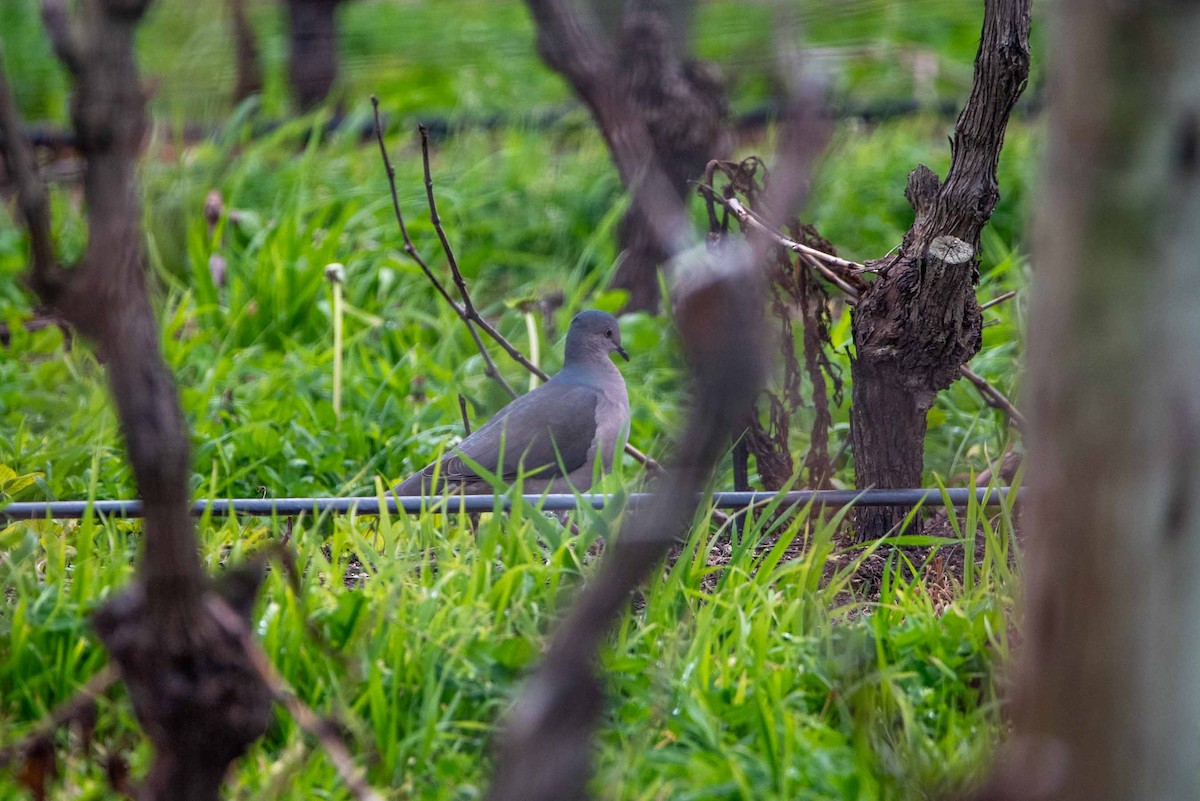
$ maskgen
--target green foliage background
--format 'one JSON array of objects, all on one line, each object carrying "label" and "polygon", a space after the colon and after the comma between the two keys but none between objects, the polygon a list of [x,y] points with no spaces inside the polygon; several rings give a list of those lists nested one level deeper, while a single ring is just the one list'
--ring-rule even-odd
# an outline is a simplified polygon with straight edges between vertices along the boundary
[{"label": "green foliage background", "polygon": [[[415,126],[418,116],[449,120],[451,134],[437,143],[433,166],[442,217],[479,306],[521,348],[531,345],[519,301],[562,292],[563,308],[536,325],[544,366],[555,369],[566,324],[581,308],[617,308],[621,298],[605,289],[615,266],[614,229],[627,202],[598,134],[532,49],[532,26],[520,2],[359,0],[343,8],[344,74],[339,90],[349,122],[327,139],[309,136],[330,113],[294,120],[255,138],[253,108],[230,109],[230,44],[219,4],[164,0],[138,39],[158,122],[143,168],[145,219],[166,357],[176,373],[193,440],[196,497],[368,494],[421,464],[459,435],[458,392],[481,421],[504,404],[465,331],[403,254],[377,149],[359,136],[375,92],[387,114],[400,199],[419,249],[437,269],[446,269],[426,212]],[[894,798],[959,788],[977,778],[1001,730],[996,697],[1014,590],[1011,519],[971,510],[960,531],[986,523],[985,560],[948,599],[892,570],[878,602],[850,604],[830,527],[815,516],[757,517],[739,537],[702,518],[678,558],[645,592],[645,607],[622,622],[606,657],[611,707],[600,745],[597,792],[611,798]],[[372,781],[391,798],[474,798],[485,784],[490,731],[573,593],[594,568],[586,546],[618,528],[619,512],[583,513],[576,539],[529,508],[486,519],[478,535],[454,518],[299,520],[291,523],[304,574],[299,596],[273,571],[256,615],[258,633],[284,676],[315,708],[342,710]],[[135,522],[17,523],[0,531],[0,744],[15,739],[105,662],[85,616],[131,577],[141,532]],[[0,501],[133,496],[101,365],[79,342],[68,350],[56,329],[29,334],[12,325],[14,337],[0,359]],[[947,0],[859,0],[798,6],[804,38],[840,105],[963,99],[969,84],[981,8]],[[876,258],[895,246],[912,218],[902,193],[906,173],[919,162],[945,173],[952,119],[925,112],[873,125],[844,119],[819,164],[804,217],[851,258]],[[622,319],[636,445],[662,456],[687,400],[669,319],[632,314]],[[697,51],[723,64],[736,110],[756,109],[770,96],[772,3],[706,2],[700,8]],[[1014,122],[1001,164],[1002,201],[984,238],[981,299],[1026,285],[1025,224],[1040,138],[1037,121]],[[928,482],[963,483],[1003,450],[1009,439],[1003,419],[957,383],[929,414]],[[231,798],[345,798],[327,763],[283,716],[237,771]],[[28,119],[63,122],[68,84],[50,55],[32,0],[0,4],[4,62]],[[1022,303],[987,311],[984,350],[971,365],[1008,394],[1017,395]],[[203,554],[214,572],[279,537],[284,521],[247,519],[200,522]],[[251,6],[269,81],[259,111],[281,119],[287,111],[281,15],[272,3]],[[31,314],[31,298],[20,285],[27,245],[10,216],[0,215],[0,317],[12,324]],[[331,291],[322,274],[331,261],[347,267],[343,418],[333,417]],[[98,742],[147,764],[127,705],[119,697],[103,705]],[[64,259],[80,253],[85,238],[78,198],[69,184],[53,187],[56,233]],[[74,750],[62,778],[64,798],[104,798],[103,773]],[[833,329],[838,364],[848,379],[849,317],[841,312]],[[201,209],[214,188],[231,211],[210,235]],[[771,158],[772,130],[743,136],[737,152]],[[203,144],[182,148],[179,133],[185,121],[212,126]],[[215,286],[208,267],[214,253],[228,260],[228,286]],[[353,553],[372,576],[360,586],[344,586]],[[846,405],[835,410],[834,449],[849,436]],[[622,464],[607,487],[635,486],[639,470]],[[513,386],[526,386],[526,375],[496,353]],[[800,420],[792,448],[804,454],[807,420]],[[933,80],[916,79],[913,64],[936,64]],[[18,793],[12,773],[0,773],[0,794]],[[837,481],[850,486],[853,465],[844,456]]]}]

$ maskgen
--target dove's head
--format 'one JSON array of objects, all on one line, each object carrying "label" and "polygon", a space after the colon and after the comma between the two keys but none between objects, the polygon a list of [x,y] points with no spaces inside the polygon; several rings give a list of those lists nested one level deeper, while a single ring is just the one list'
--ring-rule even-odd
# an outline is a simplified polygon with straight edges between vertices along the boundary
[{"label": "dove's head", "polygon": [[566,364],[606,358],[614,351],[628,361],[629,357],[621,345],[621,334],[618,322],[610,313],[594,310],[589,310],[578,313],[572,321],[567,335],[565,357]]}]

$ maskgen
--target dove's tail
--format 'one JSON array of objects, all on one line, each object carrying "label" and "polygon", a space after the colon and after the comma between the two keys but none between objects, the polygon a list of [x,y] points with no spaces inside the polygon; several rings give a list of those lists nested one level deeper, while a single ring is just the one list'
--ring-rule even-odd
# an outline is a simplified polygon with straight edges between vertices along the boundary
[{"label": "dove's tail", "polygon": [[433,485],[432,477],[428,475],[429,467],[413,474],[392,489],[393,494],[403,497],[408,496],[422,496],[436,491]]}]

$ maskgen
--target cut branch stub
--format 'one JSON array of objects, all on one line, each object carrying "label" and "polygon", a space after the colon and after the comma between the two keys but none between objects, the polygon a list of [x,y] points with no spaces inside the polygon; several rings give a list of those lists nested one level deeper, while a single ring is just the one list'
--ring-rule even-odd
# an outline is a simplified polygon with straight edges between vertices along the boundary
[{"label": "cut branch stub", "polygon": [[961,265],[970,262],[975,252],[971,245],[954,236],[945,235],[935,238],[930,244],[928,250],[928,256],[951,266]]},{"label": "cut branch stub", "polygon": [[[974,292],[981,232],[999,198],[996,170],[1009,115],[1027,81],[1029,65],[1030,0],[987,0],[972,90],[955,127],[950,168],[944,182],[922,164],[911,172],[904,192],[916,214],[896,256],[880,267],[880,278],[863,289],[851,317],[856,354],[852,364],[853,394],[851,421],[857,487],[889,488],[921,484],[926,416],[938,394],[960,375],[960,368],[981,348],[982,316]],[[906,517],[907,509],[882,507],[856,513],[856,532],[860,541],[885,535]]]}]

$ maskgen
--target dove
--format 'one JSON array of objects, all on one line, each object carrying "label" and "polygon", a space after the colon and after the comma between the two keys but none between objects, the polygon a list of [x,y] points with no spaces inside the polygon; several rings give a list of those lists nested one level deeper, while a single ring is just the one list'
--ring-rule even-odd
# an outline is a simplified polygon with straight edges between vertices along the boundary
[{"label": "dove", "polygon": [[450,453],[399,483],[392,491],[402,497],[445,493],[490,494],[495,488],[476,472],[472,462],[506,482],[514,481],[520,468],[526,473],[522,488],[529,493],[587,491],[593,482],[597,458],[605,472],[610,472],[617,449],[628,432],[630,413],[626,383],[610,356],[615,352],[626,360],[630,358],[622,346],[618,321],[609,313],[593,310],[580,312],[572,321],[566,339],[563,368],[542,385],[506,405],[487,423],[453,447]]}]

